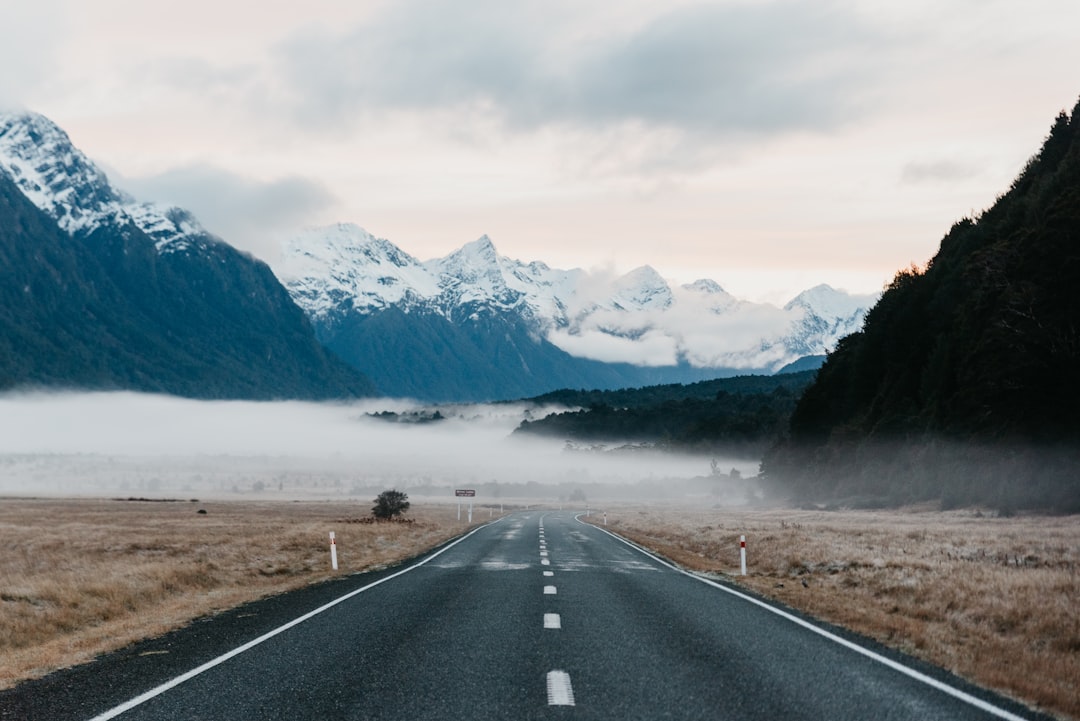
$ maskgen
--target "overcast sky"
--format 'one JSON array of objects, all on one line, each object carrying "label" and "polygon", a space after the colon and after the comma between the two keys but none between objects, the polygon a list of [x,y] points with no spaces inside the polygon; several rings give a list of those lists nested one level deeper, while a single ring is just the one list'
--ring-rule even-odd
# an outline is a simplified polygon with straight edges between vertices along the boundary
[{"label": "overcast sky", "polygon": [[612,0],[304,0],[0,0],[0,104],[25,107],[49,116],[126,191],[191,208],[210,230],[272,262],[281,237],[302,226],[352,221],[423,259],[441,256],[486,232],[503,255],[562,267],[630,269],[647,263],[677,282],[710,277],[740,297],[781,302],[819,281],[856,292],[877,291],[900,267],[927,261],[954,220],[988,207],[1038,148],[1058,111],[1071,109],[1080,95],[1080,3],[1070,0],[966,0],[719,2]]}]

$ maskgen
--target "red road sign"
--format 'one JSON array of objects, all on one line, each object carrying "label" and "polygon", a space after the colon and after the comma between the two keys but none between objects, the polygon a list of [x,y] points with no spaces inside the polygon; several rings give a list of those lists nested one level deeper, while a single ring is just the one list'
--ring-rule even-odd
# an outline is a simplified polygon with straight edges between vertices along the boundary
[{"label": "red road sign", "polygon": [[460,497],[475,497],[476,491],[472,489],[456,489],[455,492],[455,496]]}]

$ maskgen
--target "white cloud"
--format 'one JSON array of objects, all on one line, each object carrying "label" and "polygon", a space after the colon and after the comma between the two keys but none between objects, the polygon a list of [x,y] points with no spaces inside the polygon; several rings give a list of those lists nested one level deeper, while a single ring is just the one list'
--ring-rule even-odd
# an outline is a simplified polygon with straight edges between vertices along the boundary
[{"label": "white cloud", "polygon": [[174,169],[155,176],[121,179],[118,184],[141,200],[150,200],[179,206],[191,211],[208,230],[238,248],[248,251],[265,260],[272,260],[278,251],[282,237],[317,218],[319,213],[335,203],[335,199],[322,184],[302,178],[289,177],[266,182],[246,178],[217,167],[206,165],[198,165]]},{"label": "white cloud", "polygon": [[[862,22],[857,14],[837,12],[833,3],[774,2],[689,5],[643,15],[634,26],[605,25],[594,13],[587,33],[575,24],[575,16],[556,4],[476,2],[469,5],[443,0],[439,2],[398,2],[368,21],[343,32],[305,31],[279,46],[277,60],[295,103],[294,111],[306,122],[346,121],[358,115],[387,110],[481,109],[503,120],[507,127],[528,129],[567,124],[602,129],[637,123],[651,129],[677,129],[703,139],[834,127],[858,112],[858,89],[868,84],[868,70],[883,45],[883,33]],[[854,53],[866,56],[856,65],[848,60]]]},{"label": "white cloud", "polygon": [[646,331],[634,339],[617,336],[597,329],[587,329],[574,332],[563,330],[553,330],[547,335],[547,340],[573,356],[612,363],[626,363],[642,366],[664,366],[675,365],[678,360],[678,350],[677,341],[665,332],[657,330]]},{"label": "white cloud", "polygon": [[983,171],[979,164],[971,161],[948,159],[929,161],[913,161],[906,164],[902,170],[901,178],[902,182],[915,184],[927,182],[950,182],[966,180],[976,177]]}]

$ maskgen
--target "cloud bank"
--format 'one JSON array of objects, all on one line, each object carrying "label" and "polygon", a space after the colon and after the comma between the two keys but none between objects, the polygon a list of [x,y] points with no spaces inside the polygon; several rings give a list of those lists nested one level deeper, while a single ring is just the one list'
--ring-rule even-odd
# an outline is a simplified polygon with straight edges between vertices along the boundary
[{"label": "cloud bank", "polygon": [[[368,417],[369,413],[385,410],[406,411],[411,407],[402,401],[379,400],[353,404],[321,404],[298,402],[211,402],[123,392],[109,393],[0,394],[0,493],[101,495],[148,489],[163,495],[191,494],[212,495],[238,488],[249,492],[256,482],[267,488],[285,484],[300,496],[345,494],[353,487],[428,485],[447,488],[494,482],[558,484],[569,481],[622,485],[660,478],[708,476],[711,458],[639,451],[632,454],[567,453],[562,441],[509,437],[525,416],[526,408],[508,405],[440,407],[447,420],[425,424],[393,423]],[[723,466],[737,465],[748,475],[756,472],[757,459],[724,459]]]},{"label": "cloud bank", "polygon": [[[525,3],[474,2],[464,9],[460,3],[443,0],[435,2],[397,2],[367,22],[343,31],[306,31],[280,44],[274,58],[295,112],[307,122],[346,122],[359,113],[464,109],[497,117],[507,128],[532,130],[546,126],[571,125],[594,129],[630,124],[652,129],[671,129],[703,138],[833,128],[857,113],[858,90],[868,85],[867,69],[884,39],[852,13],[838,12],[833,3],[768,2],[678,6],[659,14],[643,14],[621,27],[610,14],[595,18],[564,3]],[[865,64],[849,62],[851,55],[865,55]]]},{"label": "cloud bank", "polygon": [[805,315],[803,308],[782,308],[766,303],[739,301],[709,281],[671,288],[671,303],[661,307],[631,310],[595,307],[593,298],[613,297],[613,286],[620,280],[600,274],[583,278],[577,307],[567,308],[571,321],[567,327],[551,329],[546,336],[549,341],[572,355],[600,361],[648,366],[669,366],[684,362],[696,367],[744,369],[778,368],[796,359],[781,342]]}]

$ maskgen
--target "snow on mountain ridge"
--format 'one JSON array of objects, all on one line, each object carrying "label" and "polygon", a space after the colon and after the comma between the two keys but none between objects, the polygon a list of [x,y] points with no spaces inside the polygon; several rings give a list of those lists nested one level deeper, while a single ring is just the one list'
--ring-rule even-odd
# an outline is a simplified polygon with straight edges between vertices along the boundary
[{"label": "snow on mountain ridge", "polygon": [[[419,307],[459,323],[480,313],[511,314],[540,336],[575,356],[648,365],[669,365],[685,361],[697,367],[777,368],[804,355],[824,353],[842,336],[857,329],[873,297],[853,296],[822,285],[802,293],[784,307],[741,301],[707,278],[674,289],[652,268],[645,265],[617,278],[578,270],[556,270],[539,261],[525,263],[499,255],[491,239],[486,235],[441,258],[420,263],[388,241],[377,239],[356,226],[335,226],[328,229],[313,229],[285,244],[282,264],[274,270],[301,306],[313,318],[348,312],[370,313],[394,305],[408,312]],[[408,259],[387,270],[390,257]]]},{"label": "snow on mountain ridge", "polygon": [[355,310],[380,309],[397,304],[408,304],[435,298],[441,292],[438,284],[423,264],[388,241],[376,237],[354,224],[338,224],[327,228],[307,229],[283,245],[283,261],[274,270],[280,281],[288,288],[294,299],[310,316],[323,317],[332,313],[345,303]]},{"label": "snow on mountain ridge", "polygon": [[799,294],[784,306],[785,310],[791,310],[797,308],[803,308],[823,317],[848,318],[859,312],[864,313],[876,301],[877,295],[853,295],[839,291],[826,284],[820,284]]},{"label": "snow on mountain ridge", "polygon": [[0,172],[6,173],[33,204],[55,219],[60,227],[69,234],[88,233],[103,225],[134,224],[153,239],[159,252],[174,252],[198,243],[219,242],[207,233],[189,212],[184,209],[137,201],[111,184],[106,175],[73,144],[65,131],[44,116],[29,112],[0,112]]},{"label": "snow on mountain ridge", "polygon": [[646,265],[634,269],[615,281],[613,291],[612,302],[618,310],[641,309],[658,310],[671,306],[673,299],[671,288],[655,269]]},{"label": "snow on mountain ridge", "polygon": [[42,116],[31,113],[0,113],[0,169],[8,174],[26,197],[38,207],[56,219],[59,225],[68,233],[94,229],[103,219],[120,215],[124,204],[132,200],[114,189],[103,174],[73,145],[65,132]]},{"label": "snow on mountain ridge", "polygon": [[787,339],[787,345],[801,355],[824,355],[833,349],[841,338],[860,329],[864,316],[877,300],[878,295],[852,295],[835,289],[825,284],[820,284],[799,294],[784,306],[783,310],[802,315],[792,324],[792,330]]}]

